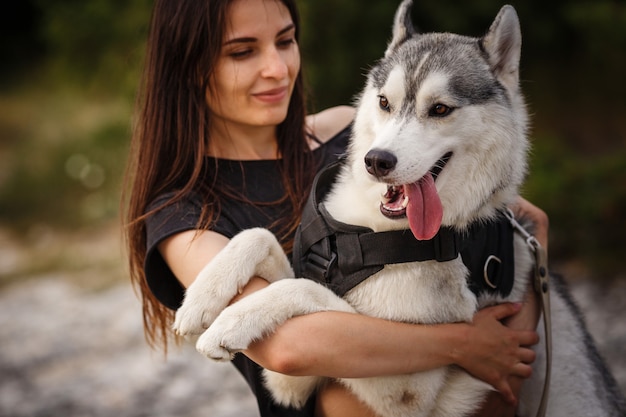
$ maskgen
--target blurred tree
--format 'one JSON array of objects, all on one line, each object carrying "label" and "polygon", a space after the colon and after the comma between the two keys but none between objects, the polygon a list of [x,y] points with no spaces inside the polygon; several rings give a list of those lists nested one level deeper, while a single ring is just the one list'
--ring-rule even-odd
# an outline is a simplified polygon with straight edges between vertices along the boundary
[{"label": "blurred tree", "polygon": [[302,46],[305,74],[313,92],[314,108],[320,109],[336,104],[349,104],[364,82],[363,75],[375,60],[381,57],[390,34],[390,24],[396,7],[396,3],[387,1],[367,2],[359,0],[346,0],[339,2],[332,0],[303,0],[302,14],[303,26]]},{"label": "blurred tree", "polygon": [[[551,253],[555,259],[581,258],[603,271],[619,271],[626,245],[622,235],[626,228],[623,212],[626,208],[626,109],[626,2],[618,0],[552,0],[511,1],[519,14],[523,35],[523,45],[521,69],[522,83],[532,117],[534,150],[531,156],[531,174],[524,193],[547,211],[551,218]],[[304,29],[303,44],[307,72],[313,93],[315,108],[348,103],[362,87],[367,68],[382,56],[391,33],[392,16],[399,1],[349,0],[336,3],[331,0],[302,0]],[[419,31],[447,31],[477,36],[486,32],[502,3],[495,0],[429,2],[415,1],[412,20]]]},{"label": "blurred tree", "polygon": [[[522,84],[533,120],[532,138],[535,143],[526,195],[551,215],[551,254],[559,258],[590,257],[620,262],[626,246],[621,234],[626,228],[623,212],[626,208],[626,86],[626,2],[622,0],[511,0],[519,15],[523,33]],[[130,103],[138,82],[152,0],[22,0],[7,3],[0,17],[0,91],[18,95],[20,90],[39,89],[35,99],[45,103],[44,95],[70,101],[58,91],[70,86],[79,99],[99,103],[103,95]],[[338,104],[349,104],[362,87],[365,73],[383,53],[390,35],[393,15],[400,0],[299,0],[303,22],[302,50],[306,76],[311,92],[311,111]],[[128,136],[127,124],[117,116],[106,118],[108,124],[92,129],[93,137],[67,136],[67,148],[42,149],[41,137],[33,137],[34,115],[25,113],[18,118],[10,116],[19,106],[7,99],[0,103],[0,167],[0,201],[24,199],[30,204],[0,207],[0,220],[20,216],[35,216],[42,188],[61,196],[60,185],[45,187],[48,174],[30,177],[36,170],[20,159],[23,155],[33,155],[30,143],[36,143],[39,156],[50,155],[50,172],[63,171],[62,165],[80,142],[80,153],[95,159],[92,153],[112,146],[108,158],[113,159],[124,152]],[[485,33],[502,4],[501,0],[430,2],[415,0],[413,15],[416,27],[421,31],[449,31],[475,36]],[[62,106],[52,115],[49,106],[40,105],[48,115],[47,120],[57,119],[62,131],[79,132],[72,124],[80,120],[74,113],[61,120]],[[120,169],[110,161],[98,161],[109,173]],[[19,178],[37,178],[24,186]],[[48,211],[61,202],[52,199]]]},{"label": "blurred tree", "polygon": [[30,0],[24,0],[15,2],[8,2],[3,6],[3,11],[0,15],[0,55],[2,59],[0,67],[0,89],[8,89],[24,69],[40,64],[44,47],[42,39],[38,36],[37,29],[40,23],[41,13]]},{"label": "blurred tree", "polygon": [[136,87],[139,67],[143,53],[143,43],[145,39],[152,0],[134,0],[130,2],[123,0],[38,0],[45,17],[42,34],[48,43],[56,72],[62,77],[68,75],[99,90],[112,91],[127,91]]}]

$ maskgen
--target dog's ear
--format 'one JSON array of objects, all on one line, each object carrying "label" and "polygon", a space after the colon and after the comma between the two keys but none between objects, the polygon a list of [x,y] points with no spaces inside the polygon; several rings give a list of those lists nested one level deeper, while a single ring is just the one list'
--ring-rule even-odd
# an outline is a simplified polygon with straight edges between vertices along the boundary
[{"label": "dog's ear", "polygon": [[413,26],[411,16],[412,0],[404,0],[398,8],[395,14],[393,29],[392,34],[392,39],[389,43],[384,57],[387,57],[393,53],[398,47],[413,36],[416,32]]},{"label": "dog's ear", "polygon": [[511,91],[517,91],[519,84],[519,66],[521,51],[521,31],[518,17],[514,8],[509,5],[505,5],[501,9],[491,26],[488,32],[481,40],[482,45],[489,57],[489,62],[494,73],[499,80],[503,83],[505,87]]}]

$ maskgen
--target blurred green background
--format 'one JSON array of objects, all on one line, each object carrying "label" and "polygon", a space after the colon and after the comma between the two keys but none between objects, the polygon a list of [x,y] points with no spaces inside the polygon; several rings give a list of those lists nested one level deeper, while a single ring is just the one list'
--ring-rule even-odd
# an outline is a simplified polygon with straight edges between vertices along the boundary
[{"label": "blurred green background", "polygon": [[[140,72],[151,5],[150,0],[23,0],[5,4],[0,19],[0,231],[25,245],[37,246],[47,232],[68,233],[79,230],[97,234],[104,228],[117,227],[121,184],[130,137],[134,99]],[[521,71],[523,88],[533,120],[531,171],[522,194],[548,212],[551,221],[550,250],[552,265],[573,266],[596,279],[624,277],[626,243],[626,1],[595,0],[512,1],[520,17],[524,40]],[[399,1],[381,0],[300,0],[303,25],[302,53],[311,95],[311,111],[338,104],[349,104],[362,85],[367,68],[382,55],[390,35],[392,16]],[[420,31],[448,31],[477,36],[484,34],[503,3],[495,0],[432,2],[415,1],[414,21]],[[13,280],[27,271],[1,275],[2,280]]]}]

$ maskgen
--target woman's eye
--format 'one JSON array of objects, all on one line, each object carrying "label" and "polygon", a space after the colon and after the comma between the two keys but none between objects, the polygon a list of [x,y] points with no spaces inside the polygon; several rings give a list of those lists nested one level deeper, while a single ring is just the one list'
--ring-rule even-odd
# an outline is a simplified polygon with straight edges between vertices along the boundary
[{"label": "woman's eye", "polygon": [[443,104],[439,103],[436,103],[429,111],[429,116],[438,117],[443,117],[447,116],[454,110],[453,108]]},{"label": "woman's eye", "polygon": [[285,39],[278,42],[278,45],[285,48],[295,44],[295,39],[293,38],[287,38],[289,39]]},{"label": "woman's eye", "polygon": [[381,109],[387,112],[390,112],[390,105],[388,100],[385,96],[381,95],[379,97],[379,105]]},{"label": "woman's eye", "polygon": [[239,59],[244,58],[251,54],[252,51],[248,49],[245,50],[235,51],[229,53],[229,56],[235,59]]}]

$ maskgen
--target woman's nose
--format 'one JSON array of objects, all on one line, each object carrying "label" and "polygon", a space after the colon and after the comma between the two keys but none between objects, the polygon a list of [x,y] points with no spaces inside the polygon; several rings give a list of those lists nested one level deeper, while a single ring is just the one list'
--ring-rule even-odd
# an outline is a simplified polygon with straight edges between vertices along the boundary
[{"label": "woman's nose", "polygon": [[271,49],[267,51],[264,58],[262,74],[265,77],[269,77],[274,78],[281,79],[286,77],[288,73],[288,68],[285,59],[280,52],[280,51],[275,48],[271,48]]}]

